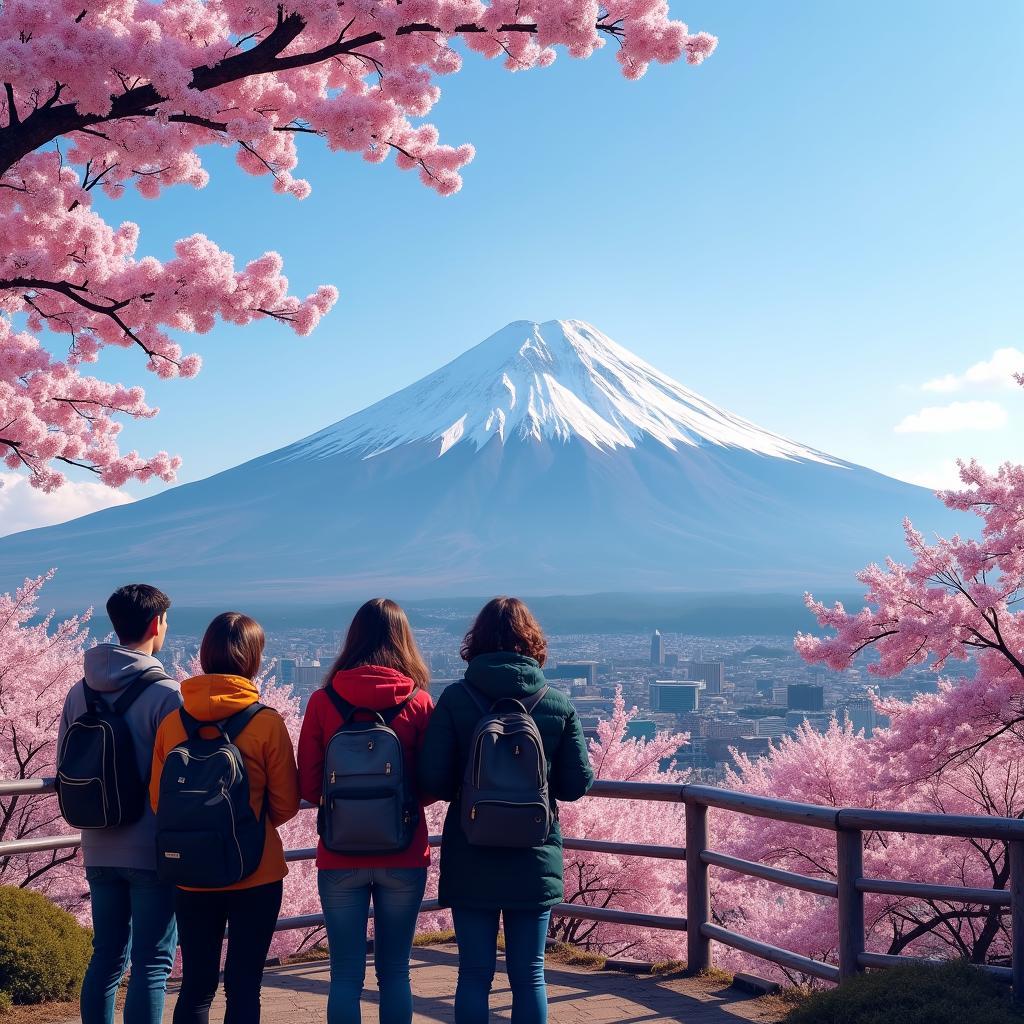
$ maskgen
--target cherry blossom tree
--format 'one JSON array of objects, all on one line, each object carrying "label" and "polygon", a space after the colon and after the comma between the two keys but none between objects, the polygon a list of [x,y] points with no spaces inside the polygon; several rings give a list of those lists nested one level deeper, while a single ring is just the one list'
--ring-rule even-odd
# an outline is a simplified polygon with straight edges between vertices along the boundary
[{"label": "cherry blossom tree", "polygon": [[[565,850],[565,903],[670,916],[681,915],[685,899],[684,869],[680,861]],[[592,741],[589,752],[596,779],[637,782],[682,783],[689,774],[674,768],[674,760],[689,734],[660,731],[651,739],[628,737],[628,726],[638,713],[636,707],[627,710],[620,686],[616,691],[612,716],[599,722],[597,739]],[[670,803],[587,798],[560,806],[560,821],[564,835],[581,838],[684,847],[684,823],[682,806]],[[551,937],[608,954],[630,954],[663,961],[681,955],[685,942],[673,932],[586,921],[569,917],[552,919]]]},{"label": "cherry blossom tree", "polygon": [[[873,676],[892,676],[921,663],[946,673],[936,694],[918,695],[909,705],[895,700],[876,700],[892,726],[870,740],[834,725],[823,737],[806,728],[776,747],[769,758],[755,763],[741,757],[727,784],[758,793],[837,806],[844,805],[1024,817],[1021,765],[1024,745],[1024,467],[1007,464],[990,473],[973,461],[959,464],[963,488],[939,493],[945,505],[979,517],[975,536],[928,541],[908,522],[904,525],[911,561],[869,566],[857,576],[867,589],[865,608],[851,613],[839,602],[829,607],[808,595],[808,606],[828,635],[798,634],[795,647],[806,659],[841,671],[862,658]],[[871,896],[866,901],[868,947],[874,951],[962,957],[975,962],[1005,963],[1009,953],[1007,908]],[[1009,875],[1005,843],[873,833],[865,835],[865,873],[871,876],[1005,890]],[[763,883],[764,898],[751,901],[751,880],[725,875],[717,883],[714,912],[732,926],[820,959],[835,962],[835,915],[830,901]],[[836,878],[835,851],[830,833],[736,816],[723,839],[741,856],[823,878]]]},{"label": "cherry blossom tree", "polygon": [[[1020,751],[1005,739],[926,780],[916,781],[892,771],[910,740],[897,726],[870,739],[834,722],[823,735],[806,725],[779,741],[768,758],[752,760],[740,754],[724,785],[765,796],[835,807],[849,806],[959,814],[991,814],[1014,817],[1024,813]],[[976,962],[1004,962],[1009,953],[1006,908],[868,894],[865,900],[866,947],[880,953],[964,958]],[[712,912],[718,924],[826,962],[837,963],[838,941],[835,900],[718,870],[712,872]],[[864,875],[978,888],[1007,889],[1008,873],[1003,843],[896,833],[864,833]],[[736,856],[833,882],[837,879],[835,835],[831,831],[721,812],[712,815],[712,845]],[[759,962],[742,954],[723,949],[715,955],[724,964],[774,971],[795,982],[806,983],[812,979]]]},{"label": "cherry blossom tree", "polygon": [[[335,288],[323,285],[304,298],[291,295],[278,253],[268,252],[238,269],[232,256],[202,234],[181,239],[167,262],[138,254],[139,227],[109,224],[91,202],[97,187],[114,200],[131,187],[150,199],[176,183],[202,189],[210,179],[200,155],[204,145],[230,146],[244,172],[272,177],[274,191],[301,199],[310,193],[309,183],[295,176],[300,135],[320,136],[332,151],[345,150],[377,164],[394,154],[397,167],[417,170],[423,183],[445,196],[457,191],[473,146],[442,144],[437,128],[423,121],[440,96],[437,78],[460,71],[464,51],[499,59],[512,71],[549,66],[559,47],[583,59],[611,40],[626,78],[640,78],[652,62],[702,62],[715,49],[716,39],[670,19],[665,0],[346,0],[336,3],[217,0],[6,0],[0,8],[0,259],[0,457],[46,491],[61,486],[67,465],[91,471],[107,484],[174,476],[180,460],[162,451],[150,456],[119,450],[122,419],[154,416],[141,387],[116,384],[82,372],[108,345],[140,350],[147,370],[165,378],[194,376],[201,357],[184,353],[175,335],[209,332],[219,319],[237,325],[271,317],[307,335],[338,298]],[[67,353],[58,359],[38,337],[44,329],[67,336]]]},{"label": "cherry blossom tree", "polygon": [[[46,582],[54,575],[53,571],[27,582],[14,593],[0,594],[0,780],[22,780],[54,775],[58,726],[67,690],[81,677],[83,652],[88,638],[87,626],[90,612],[57,623],[52,613],[39,619],[39,598]],[[0,858],[0,884],[36,887],[67,909],[80,910],[87,889],[76,849]],[[61,817],[55,796],[0,796],[0,842],[72,833]]]}]

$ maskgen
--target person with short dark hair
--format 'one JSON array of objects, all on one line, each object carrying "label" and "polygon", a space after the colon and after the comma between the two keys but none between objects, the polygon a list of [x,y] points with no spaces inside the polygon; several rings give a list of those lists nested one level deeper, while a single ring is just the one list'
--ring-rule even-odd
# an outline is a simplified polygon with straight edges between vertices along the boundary
[{"label": "person with short dark hair", "polygon": [[[158,881],[156,871],[154,814],[146,803],[139,821],[113,827],[83,829],[81,844],[89,889],[93,929],[93,954],[83,982],[80,1003],[83,1024],[113,1024],[116,994],[129,962],[131,970],[124,1009],[124,1024],[157,1024],[162,1020],[167,978],[173,965],[176,941],[173,887]],[[170,599],[156,587],[134,583],[115,590],[106,606],[119,643],[101,643],[84,652],[84,678],[73,686],[65,699],[58,735],[58,753],[70,725],[87,711],[87,696],[111,707],[126,690],[145,676],[150,680],[122,717],[131,734],[141,779],[148,780],[154,739],[161,721],[181,706],[180,689],[156,657],[166,639]]]},{"label": "person with short dark hair", "polygon": [[580,722],[567,696],[547,687],[542,669],[548,651],[544,633],[527,606],[516,598],[498,597],[483,607],[464,639],[460,654],[468,662],[463,685],[449,685],[439,697],[418,761],[420,791],[450,802],[442,837],[439,894],[440,905],[451,908],[459,951],[459,970],[455,1004],[456,1024],[487,1024],[489,995],[495,969],[499,918],[503,920],[506,964],[513,998],[512,1017],[519,1024],[542,1024],[547,1018],[544,953],[551,908],[562,900],[564,891],[561,835],[556,816],[542,846],[471,846],[461,822],[460,790],[474,732],[486,706],[510,697],[527,705],[542,739],[551,800],[572,801],[584,796],[594,779]]},{"label": "person with short dark hair", "polygon": [[[282,902],[283,880],[288,870],[278,828],[296,815],[300,802],[294,750],[285,722],[277,711],[268,707],[256,714],[235,741],[248,775],[250,805],[257,816],[265,813],[265,839],[262,857],[255,871],[227,888],[177,888],[176,906],[182,959],[182,982],[174,1013],[174,1024],[208,1024],[210,1006],[219,985],[222,949],[226,930],[228,935],[224,974],[226,1003],[225,1024],[259,1024],[262,974]],[[237,612],[226,612],[214,618],[206,630],[199,651],[203,674],[183,682],[184,712],[205,725],[199,735],[217,735],[216,725],[260,700],[257,682],[265,643],[264,630],[254,619]],[[173,714],[162,722],[153,749],[150,797],[154,811],[159,809],[160,778],[168,753],[188,738],[181,714]]]}]

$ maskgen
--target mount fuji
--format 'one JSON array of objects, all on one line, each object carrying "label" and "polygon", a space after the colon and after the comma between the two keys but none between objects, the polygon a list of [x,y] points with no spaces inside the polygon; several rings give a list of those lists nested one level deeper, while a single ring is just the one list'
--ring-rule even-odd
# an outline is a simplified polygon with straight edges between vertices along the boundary
[{"label": "mount fuji", "polygon": [[758,427],[697,395],[582,321],[513,322],[449,364],[391,396],[301,441],[206,479],[64,524],[0,538],[0,589],[57,565],[61,570],[47,594],[67,607],[95,602],[127,579],[143,579],[166,589],[180,606],[234,602],[312,605],[389,593],[402,598],[483,595],[502,590],[530,595],[672,591],[795,591],[810,587],[850,586],[855,569],[903,548],[900,524],[908,514],[923,528],[948,527],[950,516],[928,491],[838,459]]}]

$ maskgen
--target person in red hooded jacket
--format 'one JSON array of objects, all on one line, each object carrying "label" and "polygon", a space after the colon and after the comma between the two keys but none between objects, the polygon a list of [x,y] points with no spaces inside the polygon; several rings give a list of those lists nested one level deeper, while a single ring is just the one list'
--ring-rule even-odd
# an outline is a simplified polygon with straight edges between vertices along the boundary
[{"label": "person in red hooded jacket", "polygon": [[[374,855],[345,855],[327,849],[321,839],[317,850],[318,883],[330,952],[331,974],[327,1024],[360,1024],[360,1001],[365,975],[368,910],[372,900],[374,911],[374,963],[378,981],[380,1024],[410,1024],[413,1014],[409,961],[430,858],[427,829],[422,803],[412,843],[403,851]],[[326,746],[342,724],[342,715],[327,687],[355,708],[384,713],[403,705],[387,723],[402,743],[406,778],[415,780],[417,759],[434,705],[427,691],[429,675],[404,612],[393,600],[374,599],[363,605],[354,616],[341,651],[328,672],[323,687],[311,696],[303,720],[298,747],[298,765],[301,796],[310,803],[321,803]]]}]

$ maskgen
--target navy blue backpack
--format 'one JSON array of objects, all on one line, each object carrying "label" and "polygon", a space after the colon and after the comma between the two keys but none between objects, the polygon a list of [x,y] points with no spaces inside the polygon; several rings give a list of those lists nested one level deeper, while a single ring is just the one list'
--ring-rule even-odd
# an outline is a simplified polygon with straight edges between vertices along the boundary
[{"label": "navy blue backpack", "polygon": [[[235,744],[240,733],[266,707],[257,701],[221,722],[200,722],[183,709],[179,712],[187,737],[168,753],[161,775],[157,816],[157,873],[163,881],[186,887],[221,888],[235,884],[255,872],[262,858],[266,833],[266,797],[259,815],[252,811],[248,775],[242,753]],[[219,731],[216,737],[204,738],[200,730],[212,727]]]}]

